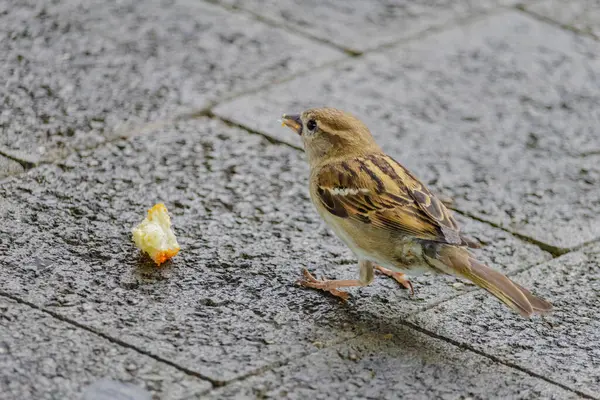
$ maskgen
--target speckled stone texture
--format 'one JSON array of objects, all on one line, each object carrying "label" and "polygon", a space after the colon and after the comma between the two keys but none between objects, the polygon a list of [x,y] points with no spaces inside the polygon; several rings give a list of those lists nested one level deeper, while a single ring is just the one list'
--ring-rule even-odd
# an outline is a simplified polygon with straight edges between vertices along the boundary
[{"label": "speckled stone texture", "polygon": [[180,112],[196,111],[216,100],[238,92],[254,88],[341,57],[342,53],[309,40],[260,23],[239,13],[232,13],[201,1],[187,0],[129,0],[123,1],[63,0],[48,2],[33,0],[0,2],[0,116],[0,150],[33,162],[62,157],[73,149],[93,146],[119,133],[124,135],[143,122],[172,117]]},{"label": "speckled stone texture", "polygon": [[[0,189],[0,216],[5,222],[0,229],[2,235],[0,279],[8,292],[147,350],[219,381],[235,378],[282,360],[318,349],[314,343],[329,344],[352,338],[383,317],[395,319],[470,289],[454,285],[457,280],[434,277],[415,278],[417,293],[413,299],[390,278],[379,278],[371,287],[353,290],[354,298],[348,305],[322,293],[293,286],[304,266],[329,277],[357,277],[356,260],[349,251],[325,229],[309,201],[306,184],[308,169],[301,153],[284,145],[270,145],[265,139],[205,118],[168,127],[129,141],[119,141],[93,151],[73,155],[58,166],[42,166],[17,179],[9,179]],[[147,208],[162,200],[172,212],[174,228],[182,250],[172,263],[159,270],[137,253],[129,230],[142,219]],[[469,235],[487,244],[480,255],[494,266],[509,272],[544,261],[550,256],[535,246],[523,243],[506,233],[477,222],[461,218]]]},{"label": "speckled stone texture", "polygon": [[354,52],[360,52],[391,44],[403,39],[417,35],[429,30],[456,23],[467,18],[490,11],[496,7],[518,3],[510,0],[468,0],[448,1],[374,0],[370,1],[356,0],[342,1],[324,0],[211,0],[211,2],[247,10],[269,20],[271,22],[285,26],[310,36],[318,38]]},{"label": "speckled stone texture", "polygon": [[[530,321],[505,313],[500,304],[481,291],[471,293],[443,304],[413,318],[418,325],[439,335],[499,358],[505,362],[522,367],[596,398],[600,392],[600,312],[598,305],[600,298],[600,245],[594,245],[583,250],[565,255],[545,264],[538,266],[518,275],[518,280],[538,294],[551,301],[555,307],[554,312],[542,318],[535,318]],[[485,314],[479,314],[482,309],[488,310]]]},{"label": "speckled stone texture", "polygon": [[354,113],[365,121],[382,147],[434,188],[454,198],[457,208],[541,242],[557,253],[600,238],[600,203],[597,189],[600,183],[600,136],[597,129],[600,124],[600,44],[521,14],[511,11],[429,37],[383,53],[379,53],[312,74],[252,95],[245,96],[215,108],[217,114],[296,145],[299,139],[274,123],[272,113],[296,112],[309,107],[332,105]]},{"label": "speckled stone texture", "polygon": [[85,330],[76,327],[28,306],[0,296],[0,392],[3,400],[44,399],[71,399],[80,398],[85,387],[101,379],[111,379],[135,385],[145,389],[160,399],[181,399],[200,394],[211,388],[210,383],[186,374],[171,366],[157,361],[134,350],[120,346]]}]

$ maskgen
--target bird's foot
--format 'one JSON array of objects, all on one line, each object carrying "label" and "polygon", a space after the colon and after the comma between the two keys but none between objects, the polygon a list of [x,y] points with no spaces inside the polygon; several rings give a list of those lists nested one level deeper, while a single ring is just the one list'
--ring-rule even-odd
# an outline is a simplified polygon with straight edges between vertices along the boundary
[{"label": "bird's foot", "polygon": [[412,283],[407,279],[405,274],[400,272],[395,272],[389,269],[379,266],[375,266],[376,270],[385,275],[393,278],[401,285],[405,288],[410,290],[412,296],[414,296],[414,289]]},{"label": "bird's foot", "polygon": [[347,300],[349,296],[349,293],[337,289],[341,287],[365,286],[360,280],[333,280],[317,279],[305,268],[303,272],[304,279],[299,280],[295,283],[304,287],[322,290],[328,292],[334,296],[341,298],[343,300]]}]

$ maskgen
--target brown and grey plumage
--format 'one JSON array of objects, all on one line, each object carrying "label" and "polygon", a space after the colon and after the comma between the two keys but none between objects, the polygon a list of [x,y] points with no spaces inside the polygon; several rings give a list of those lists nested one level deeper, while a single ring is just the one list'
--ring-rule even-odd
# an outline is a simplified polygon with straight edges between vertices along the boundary
[{"label": "brown and grey plumage", "polygon": [[311,168],[310,181],[311,199],[322,218],[359,258],[360,278],[356,280],[317,280],[306,270],[301,285],[328,291],[345,299],[348,294],[338,289],[344,287],[368,285],[374,278],[373,268],[393,277],[405,286],[413,289],[403,273],[413,275],[428,271],[452,275],[467,279],[488,291],[521,315],[526,316],[551,310],[551,304],[537,297],[502,274],[476,260],[466,247],[474,247],[472,241],[464,237],[450,211],[409,171],[381,150],[364,124],[350,114],[333,108],[309,109],[299,115],[283,115],[283,123],[301,135]]}]

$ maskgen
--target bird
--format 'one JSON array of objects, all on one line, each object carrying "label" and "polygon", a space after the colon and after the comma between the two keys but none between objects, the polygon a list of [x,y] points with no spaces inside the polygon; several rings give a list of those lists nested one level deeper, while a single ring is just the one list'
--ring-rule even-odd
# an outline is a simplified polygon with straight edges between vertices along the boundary
[{"label": "bird", "polygon": [[465,279],[484,289],[523,317],[546,313],[553,309],[551,303],[534,295],[528,290],[499,272],[479,261],[470,249],[478,247],[477,243],[462,234],[457,222],[450,211],[414,174],[383,151],[365,124],[352,114],[335,108],[310,108],[299,114],[283,114],[281,122],[301,137],[310,169],[309,190],[311,200],[320,216],[337,237],[348,246],[358,259],[359,279],[337,280],[317,279],[307,269],[303,269],[303,278],[297,282],[302,286],[325,291],[344,300],[350,296],[342,288],[367,286],[374,280],[374,271],[378,271],[395,279],[414,294],[413,285],[405,275],[415,276],[427,272],[449,275]]}]

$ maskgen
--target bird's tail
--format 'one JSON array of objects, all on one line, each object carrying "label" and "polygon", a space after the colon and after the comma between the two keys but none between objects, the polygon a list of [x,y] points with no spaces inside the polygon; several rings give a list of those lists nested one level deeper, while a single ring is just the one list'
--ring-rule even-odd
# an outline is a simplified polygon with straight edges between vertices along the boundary
[{"label": "bird's tail", "polygon": [[452,246],[440,245],[442,246],[436,246],[435,253],[426,252],[427,259],[432,265],[446,273],[468,279],[489,292],[509,307],[523,316],[528,317],[534,314],[542,314],[548,312],[552,309],[552,305],[548,302],[538,297],[534,296],[531,292],[508,278],[501,273],[479,262],[465,249]]}]

